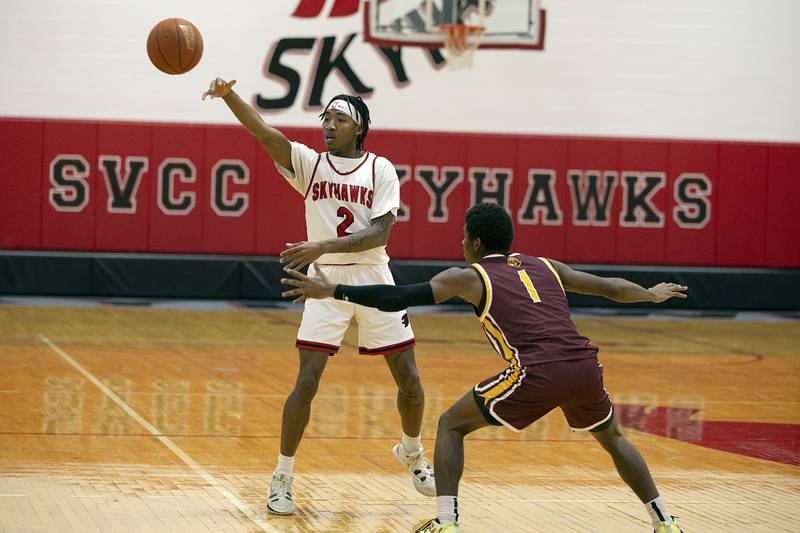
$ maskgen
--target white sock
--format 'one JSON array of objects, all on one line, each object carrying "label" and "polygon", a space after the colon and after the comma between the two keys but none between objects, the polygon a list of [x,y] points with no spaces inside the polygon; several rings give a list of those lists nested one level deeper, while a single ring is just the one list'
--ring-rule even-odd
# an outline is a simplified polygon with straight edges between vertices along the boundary
[{"label": "white sock", "polygon": [[437,496],[437,518],[440,524],[444,524],[450,522],[458,522],[458,500],[457,496]]},{"label": "white sock", "polygon": [[401,441],[407,451],[412,452],[421,449],[421,436],[414,437],[410,437],[404,433],[403,433]]},{"label": "white sock", "polygon": [[294,460],[295,458],[294,456],[288,457],[283,455],[279,453],[278,462],[274,472],[280,472],[285,473],[291,475],[293,471]]},{"label": "white sock", "polygon": [[667,510],[665,503],[660,496],[645,504],[647,510],[651,517],[654,527],[663,522],[669,523],[673,522],[672,517]]}]

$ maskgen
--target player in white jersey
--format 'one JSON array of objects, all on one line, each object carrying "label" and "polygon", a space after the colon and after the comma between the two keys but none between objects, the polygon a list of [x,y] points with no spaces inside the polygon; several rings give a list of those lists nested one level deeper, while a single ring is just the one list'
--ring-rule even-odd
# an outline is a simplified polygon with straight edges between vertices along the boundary
[{"label": "player in white jersey", "polygon": [[[280,131],[267,125],[258,113],[231,89],[236,80],[227,82],[217,77],[202,97],[221,97],[237,118],[267,151],[281,173],[305,201],[307,241],[291,244],[280,254],[284,268],[299,269],[308,264],[311,275],[315,273],[314,263],[331,282],[354,285],[373,284],[394,284],[385,247],[399,207],[399,181],[394,167],[387,159],[364,151],[363,144],[369,128],[369,110],[361,98],[345,95],[334,96],[321,115],[326,152],[319,153],[302,144],[289,141]],[[268,511],[277,514],[291,514],[294,510],[291,492],[294,457],[309,419],[311,405],[329,356],[336,354],[352,317],[356,318],[359,330],[359,353],[369,355],[383,355],[398,386],[397,404],[403,431],[401,441],[393,449],[393,456],[409,469],[415,488],[424,495],[435,496],[433,469],[423,455],[420,434],[424,405],[424,394],[414,358],[414,335],[405,312],[389,313],[329,298],[306,302],[295,346],[299,349],[300,368],[294,389],[287,399],[283,411],[280,452],[267,500]]]}]

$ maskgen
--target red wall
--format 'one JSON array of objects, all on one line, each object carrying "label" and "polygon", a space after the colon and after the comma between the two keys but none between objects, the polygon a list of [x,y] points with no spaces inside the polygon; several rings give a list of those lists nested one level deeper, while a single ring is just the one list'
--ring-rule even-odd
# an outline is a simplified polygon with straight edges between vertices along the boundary
[{"label": "red wall", "polygon": [[[515,249],[571,262],[677,265],[800,267],[800,218],[794,212],[800,205],[800,144],[746,143],[370,131],[367,148],[387,157],[409,176],[402,182],[401,197],[410,217],[395,224],[389,249],[392,258],[459,259],[464,211],[477,196],[506,191],[505,204],[516,223]],[[264,150],[240,127],[10,119],[0,119],[0,249],[209,253],[277,255],[285,243],[305,239],[302,199],[278,174]],[[109,208],[109,184],[101,171],[100,158],[119,157],[123,174],[129,157],[147,161],[131,204],[121,209]],[[543,223],[547,209],[535,220],[522,216],[534,174],[552,175],[551,193],[558,205],[558,218]],[[179,213],[161,207],[158,168],[174,158],[187,164],[193,174],[185,182],[173,178],[172,201],[194,201],[191,209]],[[226,205],[242,204],[227,211],[214,205],[212,168],[231,159],[247,172],[237,182],[227,175]],[[438,217],[431,218],[432,196],[419,174],[432,171],[442,180],[446,171],[457,176]],[[612,180],[606,210],[579,210],[585,191],[581,179]],[[82,183],[83,202],[74,199],[71,188],[58,187],[56,163],[64,159],[86,161],[83,174],[68,165],[61,177]],[[287,136],[321,150],[320,136],[316,129],[281,128]],[[505,176],[505,190],[494,177],[479,183],[480,175]],[[634,202],[650,181],[651,195]],[[633,198],[635,209],[625,210],[626,198]]]}]

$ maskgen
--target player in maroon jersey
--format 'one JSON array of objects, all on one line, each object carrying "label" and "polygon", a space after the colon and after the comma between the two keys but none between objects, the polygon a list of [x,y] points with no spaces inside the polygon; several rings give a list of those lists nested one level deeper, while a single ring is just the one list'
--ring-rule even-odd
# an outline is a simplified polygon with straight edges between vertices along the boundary
[{"label": "player in maroon jersey", "polygon": [[377,285],[361,286],[332,285],[324,279],[307,277],[295,271],[288,271],[297,279],[283,279],[282,283],[298,287],[282,293],[299,301],[311,298],[333,297],[389,311],[415,305],[428,305],[459,297],[473,305],[491,344],[509,365],[504,371],[481,382],[440,416],[434,456],[434,467],[437,473],[437,518],[422,525],[418,532],[459,532],[457,497],[464,459],[463,442],[465,435],[488,425],[503,425],[517,431],[523,429],[556,407],[560,407],[572,429],[589,431],[611,456],[620,476],[644,503],[657,533],[671,533],[680,531],[659,495],[644,459],[620,431],[613,417],[613,407],[603,384],[602,368],[597,361],[597,348],[578,333],[570,317],[565,291],[601,296],[623,303],[649,302],[659,303],[674,297],[685,298],[687,287],[671,283],[660,283],[648,289],[621,278],[603,278],[575,270],[557,261],[510,252],[514,227],[504,208],[492,204],[480,204],[467,211],[463,243],[464,257],[471,267],[446,269],[426,283],[402,286]]}]

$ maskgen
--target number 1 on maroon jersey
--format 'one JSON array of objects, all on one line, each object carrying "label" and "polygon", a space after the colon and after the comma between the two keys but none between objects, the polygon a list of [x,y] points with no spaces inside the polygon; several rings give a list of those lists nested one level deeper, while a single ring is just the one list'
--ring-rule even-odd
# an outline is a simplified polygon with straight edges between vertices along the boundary
[{"label": "number 1 on maroon jersey", "polygon": [[518,274],[523,284],[526,288],[534,303],[540,303],[541,300],[536,289],[533,284],[533,283],[528,274],[525,270],[519,270]]}]

